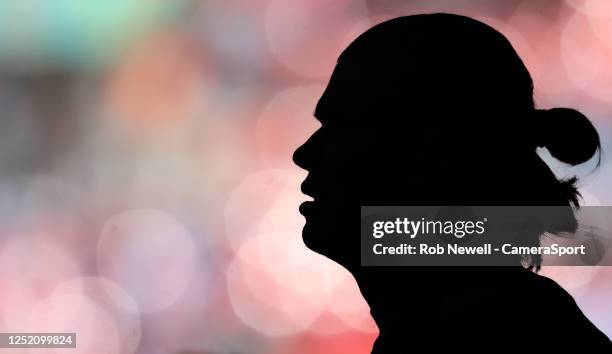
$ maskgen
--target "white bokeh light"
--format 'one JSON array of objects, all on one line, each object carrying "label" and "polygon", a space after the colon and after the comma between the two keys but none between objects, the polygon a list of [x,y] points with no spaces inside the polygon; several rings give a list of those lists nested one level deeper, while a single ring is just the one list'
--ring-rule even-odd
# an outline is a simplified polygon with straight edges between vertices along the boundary
[{"label": "white bokeh light", "polygon": [[67,252],[57,246],[45,241],[28,239],[25,235],[20,235],[22,240],[10,239],[0,254],[0,293],[2,294],[0,304],[0,327],[3,332],[14,332],[27,327],[27,314],[33,305],[50,295],[55,287],[60,283],[69,279],[80,276],[81,270],[75,259]]},{"label": "white bokeh light", "polygon": [[370,308],[361,294],[356,281],[352,275],[345,268],[337,267],[335,270],[336,283],[333,289],[331,299],[327,306],[328,310],[340,319],[351,328],[368,333],[377,333],[378,329],[373,319],[370,314]]},{"label": "white bokeh light", "polygon": [[304,195],[295,189],[277,198],[262,218],[255,233],[243,242],[227,273],[228,290],[234,311],[241,320],[254,329],[271,336],[285,336],[305,331],[311,331],[318,334],[330,335],[355,329],[365,332],[373,332],[377,329],[372,324],[368,308],[360,293],[352,276],[344,269],[332,261],[307,249],[302,240],[301,235],[304,219],[298,212],[299,205],[304,199]]},{"label": "white bokeh light", "polygon": [[588,95],[605,102],[612,102],[612,74],[609,69],[609,64],[612,59],[612,47],[598,37],[598,27],[593,26],[592,19],[580,12],[577,12],[567,20],[561,35],[561,56],[566,75],[574,84]]},{"label": "white bokeh light", "polygon": [[286,193],[298,191],[305,176],[304,172],[288,169],[266,169],[250,174],[243,179],[231,193],[225,206],[224,214],[226,235],[232,247],[236,252],[245,240],[255,234],[263,217],[279,197]]},{"label": "white bokeh light", "polygon": [[[307,298],[290,287],[280,283],[276,276],[255,267],[250,263],[245,263],[243,259],[253,260],[260,253],[255,240],[248,240],[230,265],[226,273],[228,293],[234,313],[247,325],[261,333],[271,336],[285,336],[295,334],[308,329],[324,309],[324,304],[319,297],[312,299]],[[287,265],[280,265],[276,268],[282,268]]]},{"label": "white bokeh light", "polygon": [[301,145],[319,128],[320,124],[313,115],[316,105],[324,90],[324,86],[318,85],[298,86],[286,89],[276,94],[269,102],[259,117],[256,128],[256,142],[261,161],[267,166],[274,167],[295,167],[292,157],[295,150]]},{"label": "white bokeh light", "polygon": [[73,298],[78,302],[73,303],[74,308],[78,308],[83,305],[82,301],[86,301],[90,300],[105,311],[113,320],[118,337],[118,349],[117,353],[126,354],[131,354],[135,352],[140,342],[141,336],[141,322],[137,304],[124,289],[115,283],[108,279],[103,277],[81,277],[67,281],[57,286],[52,293],[51,298],[65,298],[72,295],[77,295]]},{"label": "white bokeh light", "polygon": [[340,0],[294,0],[289,3],[283,0],[270,0],[265,15],[266,34],[269,46],[275,57],[289,69],[301,75],[308,77],[325,77],[330,75],[341,52],[349,43],[348,36],[356,23],[368,16],[367,6],[364,1]]},{"label": "white bokeh light", "polygon": [[136,209],[123,212],[111,218],[103,228],[98,245],[98,264],[100,273],[117,283],[135,299],[141,312],[157,311],[171,306],[180,296],[192,280],[196,263],[196,254],[193,241],[190,234],[176,219],[164,212],[154,209]]},{"label": "white bokeh light", "polygon": [[612,18],[612,13],[610,12],[612,9],[612,3],[608,0],[564,0],[565,3],[574,10],[586,15],[591,16],[597,18],[608,19]]},{"label": "white bokeh light", "polygon": [[597,266],[578,266],[574,267],[568,266],[544,266],[540,272],[541,275],[546,276],[554,280],[578,300],[587,292],[589,291],[589,285],[594,276],[600,271],[601,267]]},{"label": "white bokeh light", "polygon": [[589,190],[584,188],[580,188],[581,200],[580,206],[601,206],[602,204],[598,197],[593,193]]},{"label": "white bokeh light", "polygon": [[[228,291],[234,312],[247,325],[265,334],[272,336],[284,336],[307,330],[322,312],[329,298],[330,280],[326,273],[317,272],[324,263],[324,259],[306,249],[300,239],[300,224],[304,224],[297,211],[301,195],[295,191],[277,199],[262,218],[255,234],[244,240],[227,272]],[[296,213],[299,217],[291,217]]]},{"label": "white bokeh light", "polygon": [[76,353],[80,354],[103,353],[113,353],[122,354],[119,335],[116,322],[106,310],[85,294],[80,292],[72,292],[68,293],[56,293],[34,304],[29,312],[27,331],[33,333],[65,333],[76,332],[77,348],[61,349],[56,349],[49,351],[56,353]]}]

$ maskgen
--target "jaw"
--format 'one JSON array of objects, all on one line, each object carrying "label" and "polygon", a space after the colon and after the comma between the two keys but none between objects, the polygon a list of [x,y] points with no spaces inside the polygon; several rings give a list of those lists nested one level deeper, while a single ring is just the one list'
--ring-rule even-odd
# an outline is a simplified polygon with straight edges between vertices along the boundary
[{"label": "jaw", "polygon": [[305,246],[314,252],[326,257],[346,268],[350,271],[355,270],[360,264],[360,224],[359,214],[355,214],[355,218],[347,218],[346,215],[338,213],[328,209],[326,210],[320,209],[313,215],[309,215],[306,220],[302,233],[302,238]]}]

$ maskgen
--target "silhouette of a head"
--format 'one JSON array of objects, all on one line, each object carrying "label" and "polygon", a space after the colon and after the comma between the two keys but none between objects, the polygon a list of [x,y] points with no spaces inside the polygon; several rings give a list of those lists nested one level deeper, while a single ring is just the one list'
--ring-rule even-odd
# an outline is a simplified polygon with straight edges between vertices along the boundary
[{"label": "silhouette of a head", "polygon": [[307,219],[302,238],[308,247],[340,263],[350,270],[359,264],[359,212],[362,205],[576,205],[575,179],[559,181],[536,153],[536,147],[546,147],[555,158],[572,165],[588,161],[599,149],[599,136],[588,119],[575,110],[563,108],[541,110],[534,107],[532,81],[529,72],[507,39],[493,28],[467,17],[445,14],[430,14],[397,18],[375,26],[356,39],[340,56],[327,88],[316,107],[315,115],[322,125],[294,155],[294,162],[310,172],[302,186],[303,192],[313,197],[314,202],[304,204],[300,209]]}]

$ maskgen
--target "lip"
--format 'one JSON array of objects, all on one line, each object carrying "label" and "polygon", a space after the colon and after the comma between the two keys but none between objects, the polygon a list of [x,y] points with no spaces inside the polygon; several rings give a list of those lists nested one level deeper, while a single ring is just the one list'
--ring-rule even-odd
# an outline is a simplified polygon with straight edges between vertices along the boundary
[{"label": "lip", "polygon": [[316,207],[316,202],[314,201],[304,201],[299,207],[299,211],[302,215],[306,216],[311,213],[314,207]]},{"label": "lip", "polygon": [[314,198],[313,194],[315,193],[313,192],[310,184],[308,181],[304,181],[301,185],[301,189],[302,193],[310,197]]}]

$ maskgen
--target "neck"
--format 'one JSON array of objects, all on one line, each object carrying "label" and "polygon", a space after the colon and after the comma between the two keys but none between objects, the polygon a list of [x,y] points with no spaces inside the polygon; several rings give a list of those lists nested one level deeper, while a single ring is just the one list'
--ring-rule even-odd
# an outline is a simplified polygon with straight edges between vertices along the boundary
[{"label": "neck", "polygon": [[378,268],[364,268],[355,274],[362,293],[370,306],[371,313],[380,331],[373,350],[373,354],[397,353],[398,348],[405,348],[408,342],[415,346],[416,341],[427,341],[428,336],[436,334],[435,328],[439,326],[440,316],[444,316],[454,309],[469,306],[478,306],[478,298],[501,287],[511,286],[513,280],[524,276],[529,272],[521,267],[497,267],[451,268],[382,267]]}]

